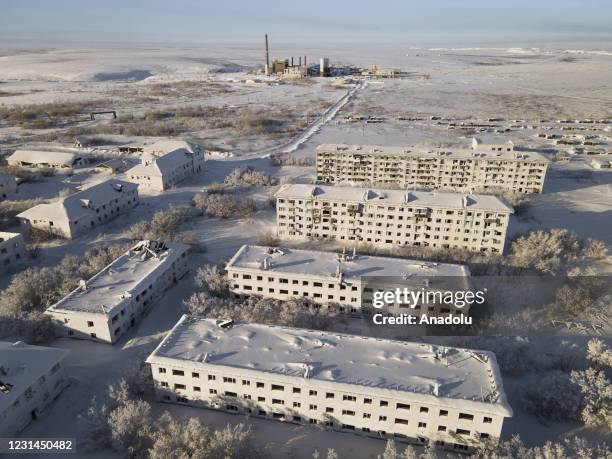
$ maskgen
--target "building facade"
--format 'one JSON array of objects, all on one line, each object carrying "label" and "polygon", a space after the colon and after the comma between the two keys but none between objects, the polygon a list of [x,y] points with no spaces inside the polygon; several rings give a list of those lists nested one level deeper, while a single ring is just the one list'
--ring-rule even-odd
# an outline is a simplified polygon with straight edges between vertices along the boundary
[{"label": "building facade", "polygon": [[192,317],[184,315],[148,358],[159,400],[288,422],[314,425],[333,430],[424,444],[430,443],[442,448],[464,451],[499,439],[504,419],[512,416],[494,354],[489,352],[308,330]]},{"label": "building facade", "polygon": [[442,149],[422,150],[398,147],[364,146],[358,145],[322,145],[317,148],[316,157],[317,181],[328,183],[358,185],[395,186],[402,188],[435,189],[462,192],[504,192],[541,193],[549,161],[539,153],[514,151],[512,144],[501,146],[475,143],[474,149]]},{"label": "building facade", "polygon": [[163,191],[173,187],[179,183],[201,172],[204,167],[204,157],[199,148],[184,141],[161,141],[152,145],[144,147],[144,155],[142,163],[128,170],[126,174],[129,180],[138,184],[141,190]]},{"label": "building facade", "polygon": [[[372,294],[374,289],[387,290],[393,285],[419,290],[424,286],[429,290],[446,291],[452,289],[468,290],[470,273],[467,266],[364,255],[353,253],[337,253],[274,247],[243,245],[227,264],[226,269],[231,291],[237,296],[256,295],[282,300],[293,298],[306,298],[320,305],[339,305],[341,312],[358,314],[365,308],[372,310]],[[453,304],[420,302],[413,308],[408,304],[385,305],[384,313],[420,313],[430,315],[469,314],[469,305],[456,308]]]},{"label": "building facade", "polygon": [[26,427],[31,422],[36,420],[39,415],[53,400],[57,398],[68,384],[68,380],[63,367],[63,361],[67,351],[62,349],[28,345],[21,342],[12,343],[6,342],[0,342],[0,437],[13,437]]},{"label": "building facade", "polygon": [[12,176],[0,174],[0,198],[10,200],[8,199],[14,198],[18,191],[17,179]]},{"label": "building facade", "polygon": [[27,256],[26,246],[23,237],[20,233],[16,233],[0,232],[0,274],[10,272],[15,268],[23,263]]},{"label": "building facade", "polygon": [[461,249],[497,253],[503,253],[509,219],[514,209],[502,199],[486,195],[469,195],[454,193],[393,190],[378,190],[359,188],[296,184],[283,186],[277,193],[277,233],[280,238],[290,240],[332,239],[349,244],[366,243],[381,247],[418,246],[445,249]]},{"label": "building facade", "polygon": [[17,215],[26,231],[33,228],[45,231],[69,239],[74,238],[108,222],[125,213],[139,204],[138,185],[128,182],[117,180],[107,180],[68,196],[59,199],[53,203],[37,205]]},{"label": "building facade", "polygon": [[188,246],[181,244],[170,244],[154,241],[141,241],[89,280],[81,280],[80,286],[63,299],[46,310],[45,314],[51,316],[58,336],[86,339],[113,344],[142,318],[163,295],[165,291],[177,283],[188,271],[187,253]]}]

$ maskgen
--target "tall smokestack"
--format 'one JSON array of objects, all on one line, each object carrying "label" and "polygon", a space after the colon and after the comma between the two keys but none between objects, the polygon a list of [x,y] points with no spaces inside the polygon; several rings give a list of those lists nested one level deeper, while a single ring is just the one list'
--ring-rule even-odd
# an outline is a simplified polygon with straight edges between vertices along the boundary
[{"label": "tall smokestack", "polygon": [[303,57],[299,56],[299,65],[301,68],[302,64],[302,58]]},{"label": "tall smokestack", "polygon": [[306,59],[306,55],[304,55],[304,66],[307,66]]},{"label": "tall smokestack", "polygon": [[264,69],[265,75],[270,75],[269,62],[269,51],[268,40],[268,36],[269,35],[265,34],[265,67]]}]

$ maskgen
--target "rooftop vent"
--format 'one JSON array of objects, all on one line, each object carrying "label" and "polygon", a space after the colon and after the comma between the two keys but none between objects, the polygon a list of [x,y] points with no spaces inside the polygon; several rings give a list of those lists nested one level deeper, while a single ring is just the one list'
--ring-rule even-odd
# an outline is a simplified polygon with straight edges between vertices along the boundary
[{"label": "rooftop vent", "polygon": [[114,183],[112,186],[114,190],[119,192],[123,191],[123,184],[119,183]]}]

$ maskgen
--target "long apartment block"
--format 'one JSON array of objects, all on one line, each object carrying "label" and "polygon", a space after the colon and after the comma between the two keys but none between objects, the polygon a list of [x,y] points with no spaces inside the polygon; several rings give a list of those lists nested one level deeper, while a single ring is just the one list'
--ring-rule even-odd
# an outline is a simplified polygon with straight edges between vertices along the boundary
[{"label": "long apartment block", "polygon": [[538,193],[542,192],[549,160],[537,152],[514,151],[512,144],[507,144],[502,147],[476,144],[475,149],[427,149],[363,145],[344,145],[332,144],[319,146],[316,151],[316,162],[317,180],[324,183],[356,185],[397,186],[404,188],[435,189],[460,192],[464,191],[483,192],[506,191],[526,193]]},{"label": "long apartment block", "polygon": [[366,243],[385,247],[412,246],[503,253],[509,219],[514,210],[506,201],[496,196],[438,192],[391,190],[315,185],[294,184],[282,187],[277,193],[277,233],[280,238],[293,240],[332,239],[348,243]]},{"label": "long apartment block", "polygon": [[334,430],[384,438],[394,438],[462,451],[476,447],[485,442],[498,442],[505,418],[513,416],[505,395],[502,380],[494,354],[489,352],[293,328],[201,318],[184,315],[147,359],[152,371],[158,400],[301,424],[310,424]]},{"label": "long apartment block", "polygon": [[153,304],[188,271],[187,255],[188,245],[155,241],[141,241],[90,279],[81,281],[79,287],[57,303],[48,308],[45,313],[51,316],[57,335],[91,340],[113,344],[148,312]]},{"label": "long apartment block", "polygon": [[[395,258],[370,256],[344,252],[340,253],[302,250],[290,248],[243,245],[227,264],[226,269],[231,290],[236,296],[255,295],[282,300],[294,298],[307,298],[319,305],[340,305],[340,312],[359,314],[363,308],[371,310],[373,290],[387,290],[391,285],[416,290],[424,289],[440,291],[455,290],[466,290],[470,288],[469,270],[468,266]],[[456,308],[452,305],[439,302],[426,304],[420,302],[413,308],[408,304],[385,305],[384,312],[412,313],[434,315],[469,314],[469,307]]]}]

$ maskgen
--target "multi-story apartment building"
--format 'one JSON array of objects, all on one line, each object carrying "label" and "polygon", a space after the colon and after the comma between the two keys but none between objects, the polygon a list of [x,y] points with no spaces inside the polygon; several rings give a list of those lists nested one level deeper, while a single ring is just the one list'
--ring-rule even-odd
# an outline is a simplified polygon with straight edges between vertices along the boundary
[{"label": "multi-story apartment building", "polygon": [[139,204],[138,185],[128,182],[112,179],[97,184],[51,203],[37,205],[17,215],[25,229],[35,228],[49,232],[65,238],[71,239],[87,232],[98,226],[102,225],[133,208]]},{"label": "multi-story apartment building", "polygon": [[24,261],[27,255],[25,243],[23,237],[20,233],[16,233],[0,232],[0,274],[7,272],[9,272]]},{"label": "multi-story apartment building", "polygon": [[434,442],[437,446],[462,451],[489,442],[496,443],[500,436],[504,419],[512,416],[494,354],[489,352],[301,329],[191,317],[184,315],[146,361],[151,367],[159,400],[290,422],[315,425],[335,430],[422,443]]},{"label": "multi-story apartment building", "polygon": [[488,192],[505,191],[527,193],[541,193],[549,161],[539,153],[514,151],[512,145],[494,146],[476,144],[475,149],[416,149],[412,148],[354,145],[322,145],[317,148],[316,155],[317,180],[321,182],[354,185],[397,186],[401,188],[432,189],[465,192]]},{"label": "multi-story apartment building", "polygon": [[201,172],[204,166],[204,158],[199,148],[184,141],[160,141],[144,148],[144,155],[141,163],[127,171],[127,176],[130,180],[139,184],[141,190],[163,191],[172,187],[184,180]]},{"label": "multi-story apartment building", "polygon": [[[424,288],[437,291],[468,290],[470,273],[468,266],[363,255],[305,250],[286,248],[243,245],[226,266],[231,291],[239,297],[245,295],[256,295],[283,300],[294,298],[307,298],[318,304],[325,305],[338,304],[341,312],[357,314],[364,308],[371,312],[373,290],[389,290],[394,286],[418,291]],[[469,314],[469,306],[463,305],[459,308],[440,302],[418,302],[413,309],[410,303],[386,305],[383,312],[418,313],[432,315],[457,314]]]},{"label": "multi-story apartment building", "polygon": [[47,309],[45,313],[53,319],[56,332],[59,336],[94,340],[113,344],[148,312],[153,304],[162,297],[165,291],[176,283],[188,270],[187,256],[188,246],[176,243],[168,244],[156,241],[141,241],[90,279],[80,281],[79,287],[57,303]]},{"label": "multi-story apartment building", "polygon": [[0,342],[0,437],[13,437],[39,416],[42,411],[61,393],[68,383],[62,363],[67,351],[62,349],[29,345],[21,342],[12,343],[6,342]]},{"label": "multi-story apartment building", "polygon": [[502,253],[509,221],[513,208],[502,199],[494,196],[438,192],[395,190],[380,190],[347,187],[294,184],[282,187],[277,193],[277,233],[280,238],[297,240],[322,239],[333,239],[347,243],[367,243],[384,247],[407,246],[421,246],[445,249],[451,248],[488,252]]},{"label": "multi-story apartment building", "polygon": [[5,199],[11,199],[16,195],[18,191],[17,180],[15,177],[3,174],[0,174],[0,198]]}]

